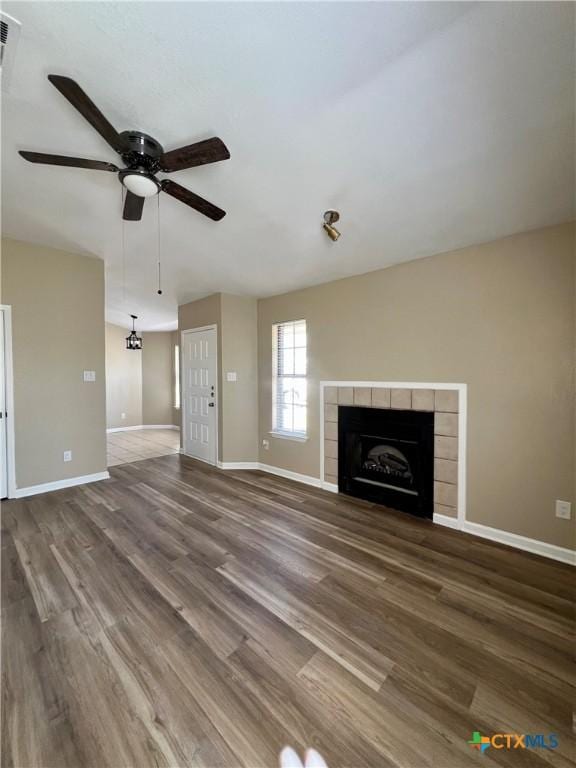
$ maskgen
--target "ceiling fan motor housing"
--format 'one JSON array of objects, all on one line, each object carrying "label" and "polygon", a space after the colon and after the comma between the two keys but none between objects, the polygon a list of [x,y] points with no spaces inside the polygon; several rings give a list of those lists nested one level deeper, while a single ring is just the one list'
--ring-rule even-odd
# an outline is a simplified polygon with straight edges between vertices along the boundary
[{"label": "ceiling fan motor housing", "polygon": [[154,174],[160,167],[160,159],[164,152],[162,145],[154,138],[144,133],[137,131],[125,131],[119,134],[126,148],[120,153],[123,159],[128,168],[135,169],[142,169]]}]

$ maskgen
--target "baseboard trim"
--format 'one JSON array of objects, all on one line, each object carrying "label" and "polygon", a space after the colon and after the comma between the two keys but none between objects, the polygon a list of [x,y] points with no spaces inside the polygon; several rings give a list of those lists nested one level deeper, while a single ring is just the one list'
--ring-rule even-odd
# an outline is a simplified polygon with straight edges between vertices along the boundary
[{"label": "baseboard trim", "polygon": [[224,462],[218,461],[217,465],[219,469],[228,470],[257,470],[261,468],[259,462]]},{"label": "baseboard trim", "polygon": [[473,522],[465,521],[462,528],[463,531],[489,540],[511,546],[515,548],[555,560],[570,565],[576,565],[576,551],[554,545],[499,529],[494,528]]},{"label": "baseboard trim", "polygon": [[318,488],[322,487],[321,479],[310,476],[294,472],[270,465],[265,464],[258,462],[223,462],[219,461],[217,465],[219,469],[228,470],[258,470],[270,474],[278,476]]},{"label": "baseboard trim", "polygon": [[258,467],[261,471],[288,479],[303,483],[304,484],[315,487],[320,488],[322,484],[319,478],[294,472],[270,465],[260,463]]},{"label": "baseboard trim", "polygon": [[262,464],[258,461],[218,461],[218,469],[245,469],[260,470],[260,472],[266,472],[270,475],[276,475],[279,477],[284,477],[288,480],[294,480],[298,483],[304,483],[304,485],[311,485],[315,488],[322,488],[322,484],[319,477],[313,477],[310,475],[302,475],[298,472],[292,472],[288,469],[283,469],[280,467],[274,467],[270,464]]},{"label": "baseboard trim", "polygon": [[460,524],[457,518],[451,517],[446,515],[434,513],[433,516],[433,522],[440,525],[454,529],[460,530]]},{"label": "baseboard trim", "polygon": [[[486,539],[568,564],[576,565],[576,551],[571,550],[484,525],[465,521],[461,524],[459,519],[440,514],[433,514],[433,523],[456,530],[460,530]],[[270,465],[254,462],[219,462],[218,466],[222,469],[255,469],[316,487],[334,493],[338,493],[338,486],[332,483],[324,482],[317,478],[301,474]]]},{"label": "baseboard trim", "polygon": [[14,498],[20,498],[49,492],[71,487],[104,480],[110,478],[109,471],[74,477],[22,488],[17,488],[14,494]]},{"label": "baseboard trim", "polygon": [[166,425],[140,425],[123,427],[115,428],[107,428],[106,431],[108,433],[131,431],[146,430],[151,429],[164,429],[179,430],[178,426],[170,424]]},{"label": "baseboard trim", "polygon": [[179,450],[179,454],[184,457],[192,460],[201,462],[211,467],[216,468],[218,467],[218,463],[215,464],[207,460],[200,457],[194,456],[186,453],[182,446]]}]

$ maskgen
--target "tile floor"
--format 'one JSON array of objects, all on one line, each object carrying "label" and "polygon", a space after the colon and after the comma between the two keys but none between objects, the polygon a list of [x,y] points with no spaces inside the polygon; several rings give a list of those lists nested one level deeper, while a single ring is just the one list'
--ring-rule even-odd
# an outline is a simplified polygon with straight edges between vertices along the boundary
[{"label": "tile floor", "polygon": [[107,438],[107,463],[108,467],[176,453],[179,453],[180,439],[179,430],[161,429],[143,429],[138,430],[108,433]]}]

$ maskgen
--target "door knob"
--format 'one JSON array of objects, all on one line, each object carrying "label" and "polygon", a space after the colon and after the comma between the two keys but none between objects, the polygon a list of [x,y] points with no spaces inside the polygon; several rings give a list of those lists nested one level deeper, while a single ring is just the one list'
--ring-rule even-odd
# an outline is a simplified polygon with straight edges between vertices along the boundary
[{"label": "door knob", "polygon": [[212,402],[211,401],[208,405],[208,407],[214,407],[214,403]]}]

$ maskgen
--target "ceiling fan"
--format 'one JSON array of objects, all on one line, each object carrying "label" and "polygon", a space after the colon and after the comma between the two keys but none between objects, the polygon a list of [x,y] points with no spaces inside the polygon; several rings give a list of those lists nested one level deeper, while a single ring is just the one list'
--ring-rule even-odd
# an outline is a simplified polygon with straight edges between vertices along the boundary
[{"label": "ceiling fan", "polygon": [[136,222],[141,219],[145,198],[153,196],[162,191],[173,197],[213,220],[218,221],[225,216],[226,212],[170,179],[157,179],[155,173],[160,172],[172,172],[229,159],[231,154],[220,138],[215,137],[166,152],[156,138],[132,129],[119,134],[76,82],[70,78],[51,74],[47,78],[121,157],[126,167],[121,169],[112,163],[66,156],[24,151],[18,152],[27,162],[90,169],[117,173],[120,181],[126,189],[123,219]]}]

